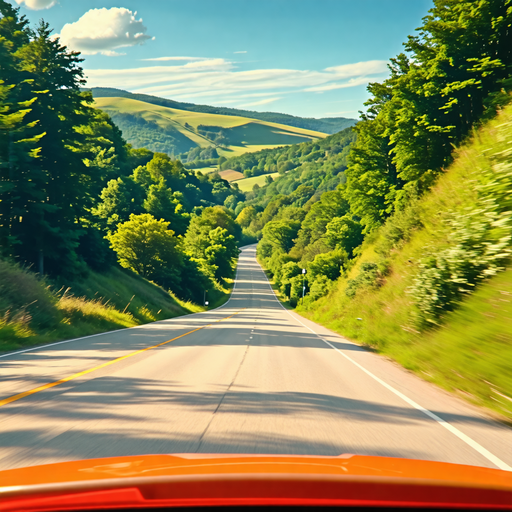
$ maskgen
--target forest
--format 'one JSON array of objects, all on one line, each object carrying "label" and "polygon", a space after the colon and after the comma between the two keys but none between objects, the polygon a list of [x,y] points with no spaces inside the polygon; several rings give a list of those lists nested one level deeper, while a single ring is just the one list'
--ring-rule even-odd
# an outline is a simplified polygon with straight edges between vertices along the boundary
[{"label": "forest", "polygon": [[[272,168],[261,159],[242,166],[254,173],[266,169],[284,172],[283,176],[248,195],[244,206],[237,206],[238,220],[247,233],[261,238],[257,252],[284,295],[295,305],[302,293],[302,267],[308,270],[308,301],[313,301],[328,293],[336,280],[349,269],[361,251],[365,240],[371,240],[377,230],[392,218],[405,215],[437,181],[453,159],[453,149],[465,141],[481,123],[493,118],[510,100],[512,61],[511,35],[512,5],[508,0],[478,3],[462,0],[437,1],[416,34],[404,44],[405,52],[390,60],[388,80],[367,86],[371,96],[347,146],[334,156],[330,144],[332,137],[342,137],[344,132],[315,143],[308,154],[297,157],[307,145],[275,151],[280,155]],[[464,295],[507,257],[506,227],[500,225],[507,202],[490,194],[493,184],[489,183],[479,214],[483,219],[477,236],[469,237],[477,213],[470,212],[454,226],[455,239],[465,240],[457,258],[450,259],[447,253],[423,263],[414,295],[424,321],[436,321],[447,310],[453,308]],[[386,275],[386,262],[368,262],[350,285],[346,295],[355,296],[356,290],[375,283]],[[407,232],[417,227],[417,220],[410,213],[407,226],[393,226],[389,235],[400,240],[407,236]],[[228,162],[236,170],[236,162]]]},{"label": "forest", "polygon": [[217,175],[204,176],[184,168],[180,161],[172,160],[168,155],[144,149],[134,149],[126,143],[120,130],[108,115],[92,107],[92,94],[81,90],[85,84],[80,55],[63,47],[43,20],[33,28],[19,11],[4,0],[0,0],[0,204],[0,256],[13,267],[17,265],[51,279],[83,280],[91,270],[104,271],[118,264],[172,291],[179,298],[202,303],[205,288],[214,288],[232,273],[232,262],[237,255],[240,230],[234,220],[234,213],[223,206],[228,198],[234,203],[243,198],[242,194]]}]

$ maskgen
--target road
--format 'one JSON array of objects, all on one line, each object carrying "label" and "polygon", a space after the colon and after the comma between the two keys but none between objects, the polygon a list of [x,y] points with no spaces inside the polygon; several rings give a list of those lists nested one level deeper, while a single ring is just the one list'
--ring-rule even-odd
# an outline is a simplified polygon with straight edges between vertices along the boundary
[{"label": "road", "polygon": [[248,246],[240,256],[235,289],[229,302],[219,309],[127,329],[0,356],[0,469],[79,459],[152,453],[247,453],[336,455],[348,453],[424,459],[510,469],[512,465],[512,430],[489,419],[477,409],[418,378],[387,359],[366,350],[284,308],[278,302],[256,260],[254,246]]}]

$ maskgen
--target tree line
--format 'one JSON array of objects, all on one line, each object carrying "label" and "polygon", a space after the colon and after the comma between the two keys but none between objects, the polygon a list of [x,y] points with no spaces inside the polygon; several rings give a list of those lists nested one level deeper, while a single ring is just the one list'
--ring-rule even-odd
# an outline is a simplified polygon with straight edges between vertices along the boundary
[{"label": "tree line", "polygon": [[[246,202],[236,206],[239,224],[256,237],[261,237],[257,252],[284,293],[295,303],[302,292],[301,268],[308,269],[308,300],[312,301],[329,292],[333,281],[351,266],[364,240],[371,240],[374,232],[391,218],[400,217],[407,226],[400,226],[400,220],[393,220],[388,229],[391,239],[403,237],[405,232],[418,227],[410,208],[431,187],[452,159],[452,151],[471,134],[474,127],[494,116],[501,107],[509,102],[512,83],[512,0],[436,0],[415,36],[410,36],[404,45],[405,51],[389,62],[389,77],[381,83],[371,83],[368,87],[371,96],[358,124],[353,129],[353,136],[344,147],[339,138],[339,153],[332,157],[333,147],[326,151],[321,144],[332,144],[331,137],[315,143],[307,155],[301,154],[305,144],[269,151],[270,158],[256,160],[256,154],[243,157],[252,172],[282,169],[280,178],[248,194]],[[348,292],[353,296],[358,288],[375,281],[387,271],[377,263],[369,263],[353,281]],[[426,284],[427,278],[442,265],[437,261],[425,266],[425,279],[420,278],[423,302],[440,291],[440,285]],[[222,164],[236,169],[236,160]]]},{"label": "tree line", "polygon": [[116,262],[172,290],[181,298],[201,301],[204,288],[213,287],[232,273],[232,262],[238,253],[237,245],[241,232],[234,220],[234,213],[223,206],[226,200],[234,205],[245,196],[216,175],[204,176],[184,168],[181,163],[162,153],[154,153],[147,149],[135,149],[125,142],[121,132],[106,113],[94,108],[92,94],[83,90],[85,83],[80,54],[64,47],[44,20],[33,28],[19,11],[4,0],[0,1],[0,257],[33,269],[43,275],[77,278],[85,277],[89,268],[104,270]]}]

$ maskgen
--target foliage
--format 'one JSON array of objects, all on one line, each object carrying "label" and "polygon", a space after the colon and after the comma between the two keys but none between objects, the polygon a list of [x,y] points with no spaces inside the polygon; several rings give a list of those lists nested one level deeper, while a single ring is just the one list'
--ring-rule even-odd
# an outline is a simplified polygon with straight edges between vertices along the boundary
[{"label": "foliage", "polygon": [[177,247],[178,241],[172,230],[168,229],[170,223],[163,220],[157,220],[149,214],[136,215],[132,214],[127,222],[119,224],[116,231],[108,236],[112,249],[117,253],[121,266],[131,269],[143,277],[157,281],[165,281],[171,289],[173,284],[179,280],[178,268],[182,265],[181,255]]},{"label": "foliage", "polygon": [[510,100],[505,91],[511,88],[512,53],[505,42],[512,19],[511,0],[473,2],[469,0],[436,0],[415,36],[410,36],[405,46],[407,54],[400,54],[389,63],[390,77],[381,84],[373,83],[367,88],[373,97],[366,103],[368,109],[357,126],[358,140],[351,152],[347,172],[347,196],[353,212],[360,217],[366,233],[372,231],[391,214],[430,188],[443,168],[450,162],[453,147],[463,141],[473,125],[482,119],[494,116],[499,107]]},{"label": "foliage", "polygon": [[234,214],[229,210],[219,206],[204,208],[201,214],[193,216],[184,239],[184,245],[186,253],[207,268],[206,272],[218,279],[226,278],[232,276],[232,260],[238,256],[238,241],[241,236],[241,230],[234,220]]},{"label": "foliage", "polygon": [[357,277],[348,281],[345,293],[349,298],[354,298],[358,289],[372,286],[375,284],[379,274],[377,264],[370,262],[365,262],[361,264],[360,271]]},{"label": "foliage", "polygon": [[[489,148],[487,153],[488,165],[480,167],[476,189],[478,198],[476,207],[469,208],[461,212],[453,212],[448,221],[450,228],[448,236],[448,247],[441,251],[431,250],[431,256],[422,262],[418,274],[410,291],[426,321],[435,322],[441,317],[444,311],[450,311],[467,295],[471,293],[479,282],[505,269],[505,264],[512,253],[512,171],[511,150],[502,146]],[[511,126],[507,123],[497,128],[505,140]]]}]

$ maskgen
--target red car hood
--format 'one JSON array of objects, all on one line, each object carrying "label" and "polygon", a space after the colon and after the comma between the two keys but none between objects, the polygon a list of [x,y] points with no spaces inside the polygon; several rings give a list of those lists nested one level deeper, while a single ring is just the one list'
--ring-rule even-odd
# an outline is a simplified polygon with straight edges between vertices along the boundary
[{"label": "red car hood", "polygon": [[313,505],[380,506],[512,509],[512,473],[494,469],[434,462],[382,457],[343,455],[338,457],[301,456],[176,454],[119,457],[68,462],[0,471],[0,511],[40,511],[139,508],[186,506],[260,505]]}]

